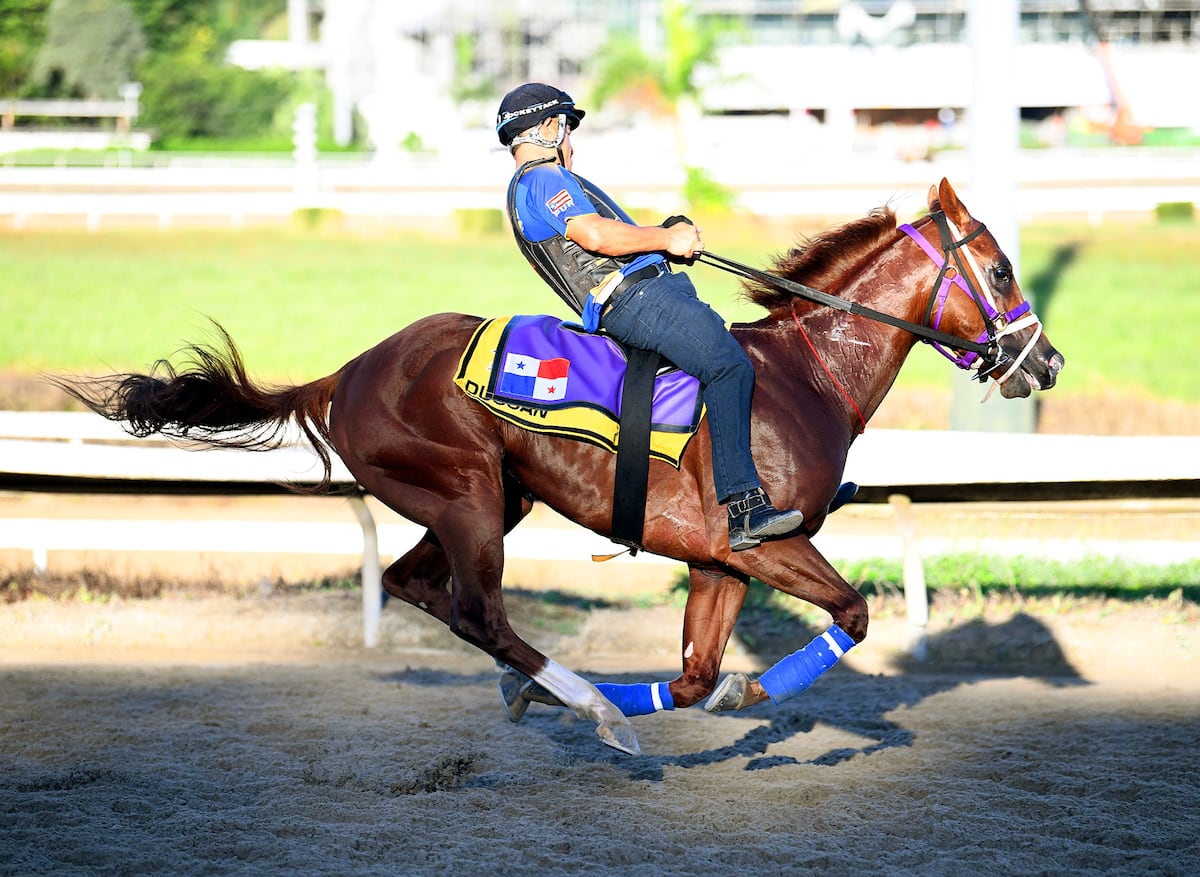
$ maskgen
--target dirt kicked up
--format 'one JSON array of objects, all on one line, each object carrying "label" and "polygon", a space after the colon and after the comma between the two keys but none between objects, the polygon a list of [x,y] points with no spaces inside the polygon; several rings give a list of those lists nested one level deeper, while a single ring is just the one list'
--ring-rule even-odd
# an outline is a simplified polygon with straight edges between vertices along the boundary
[{"label": "dirt kicked up", "polygon": [[[1184,602],[993,605],[971,618],[935,607],[928,662],[915,666],[899,657],[908,632],[900,612],[877,612],[869,640],[797,700],[714,716],[698,708],[634,719],[645,755],[629,757],[600,745],[589,722],[535,703],[518,726],[501,709],[493,665],[405,607],[388,607],[379,649],[356,649],[357,600],[352,593],[320,593],[270,598],[173,598],[105,603],[30,601],[0,606],[0,875],[114,874],[649,874],[1194,874],[1200,872],[1200,650],[1196,607]],[[640,610],[595,609],[571,635],[532,631],[541,646],[596,681],[650,681],[674,676],[680,612],[660,607]],[[760,670],[765,659],[739,643],[726,668]]]}]

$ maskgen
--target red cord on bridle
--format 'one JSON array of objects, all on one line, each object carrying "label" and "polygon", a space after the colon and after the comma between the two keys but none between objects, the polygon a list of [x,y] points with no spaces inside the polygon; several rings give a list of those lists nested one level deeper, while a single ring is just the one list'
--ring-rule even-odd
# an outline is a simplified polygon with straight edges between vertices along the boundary
[{"label": "red cord on bridle", "polygon": [[860,423],[860,434],[864,433],[866,428],[866,420],[859,407],[850,396],[844,387],[830,369],[813,344],[796,315],[794,301],[791,311],[795,323],[809,349],[830,379],[857,415]]}]

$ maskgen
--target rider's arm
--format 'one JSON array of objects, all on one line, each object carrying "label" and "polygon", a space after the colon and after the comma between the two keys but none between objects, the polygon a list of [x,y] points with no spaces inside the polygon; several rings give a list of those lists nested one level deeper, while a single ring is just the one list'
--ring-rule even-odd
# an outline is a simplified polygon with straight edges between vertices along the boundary
[{"label": "rider's arm", "polygon": [[666,252],[681,258],[691,258],[703,248],[699,228],[685,223],[679,223],[668,228],[660,226],[638,226],[603,217],[594,213],[589,213],[568,217],[566,236],[587,251],[613,256],[652,252]]}]

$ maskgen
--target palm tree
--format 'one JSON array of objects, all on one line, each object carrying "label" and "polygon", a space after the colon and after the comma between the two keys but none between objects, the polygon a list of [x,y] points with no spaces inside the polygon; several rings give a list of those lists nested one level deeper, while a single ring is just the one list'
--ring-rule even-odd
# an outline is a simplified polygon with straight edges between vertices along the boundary
[{"label": "palm tree", "polygon": [[626,33],[613,36],[598,53],[590,99],[597,107],[615,103],[625,106],[631,113],[642,112],[666,121],[673,127],[678,157],[686,175],[685,192],[690,208],[729,210],[733,199],[732,193],[717,184],[704,169],[687,165],[686,138],[688,123],[699,115],[697,74],[705,67],[715,67],[720,39],[734,30],[734,26],[724,19],[696,17],[688,0],[661,0],[662,43],[659,52],[649,53],[635,35]]}]

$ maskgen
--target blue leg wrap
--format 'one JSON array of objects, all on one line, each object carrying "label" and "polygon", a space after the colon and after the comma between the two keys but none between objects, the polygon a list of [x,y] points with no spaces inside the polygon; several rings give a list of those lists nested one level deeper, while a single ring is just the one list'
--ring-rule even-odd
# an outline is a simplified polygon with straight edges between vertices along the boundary
[{"label": "blue leg wrap", "polygon": [[838,661],[843,654],[855,645],[854,641],[835,624],[829,630],[817,637],[806,646],[783,659],[761,675],[758,680],[772,701],[777,704],[801,693]]},{"label": "blue leg wrap", "polygon": [[667,682],[648,684],[625,684],[599,683],[595,687],[627,717],[651,714],[661,710],[673,710],[675,706]]}]

